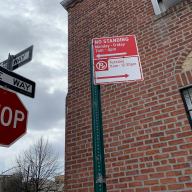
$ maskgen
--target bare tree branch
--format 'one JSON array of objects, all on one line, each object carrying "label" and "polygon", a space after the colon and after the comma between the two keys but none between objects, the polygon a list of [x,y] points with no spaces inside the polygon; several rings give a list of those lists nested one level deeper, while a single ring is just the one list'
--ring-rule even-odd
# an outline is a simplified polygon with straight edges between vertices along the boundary
[{"label": "bare tree branch", "polygon": [[52,187],[54,182],[51,182],[55,176],[57,176],[59,172],[59,169],[58,156],[53,150],[51,146],[48,142],[48,140],[43,139],[45,138],[40,138],[36,143],[22,154],[21,155],[17,157],[16,162],[18,169],[17,167],[16,173],[21,177],[19,177],[22,182],[18,183],[20,182],[15,183],[20,190],[18,191],[23,192],[33,192],[48,191]]}]

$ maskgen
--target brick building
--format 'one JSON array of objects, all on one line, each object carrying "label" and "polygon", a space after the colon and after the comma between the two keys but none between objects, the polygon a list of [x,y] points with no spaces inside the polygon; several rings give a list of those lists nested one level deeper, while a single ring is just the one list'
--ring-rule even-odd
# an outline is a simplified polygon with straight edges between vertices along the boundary
[{"label": "brick building", "polygon": [[92,136],[91,119],[89,51],[89,46],[92,38],[108,36],[108,37],[132,34],[136,35],[141,62],[143,70],[144,81],[129,83],[122,83],[110,85],[102,85],[101,89],[105,151],[107,191],[112,192],[146,192],[157,191],[192,192],[192,137],[191,120],[192,82],[192,0],[68,0],[64,0],[62,4],[69,14],[69,90],[67,100],[66,149],[65,180],[65,192],[93,192]]}]

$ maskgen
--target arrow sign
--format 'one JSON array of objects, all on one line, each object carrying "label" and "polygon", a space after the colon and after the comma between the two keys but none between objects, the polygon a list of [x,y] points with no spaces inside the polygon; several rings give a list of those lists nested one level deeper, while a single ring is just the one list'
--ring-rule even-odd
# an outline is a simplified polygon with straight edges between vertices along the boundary
[{"label": "arrow sign", "polygon": [[126,52],[121,52],[123,53],[119,53],[107,54],[98,54],[97,57],[99,58],[106,57],[117,56],[121,56],[129,54]]},{"label": "arrow sign", "polygon": [[[25,64],[31,61],[32,60],[33,46],[31,46],[26,49],[20,52],[15,55],[13,55],[11,56],[10,71],[12,71]],[[8,59],[0,63],[0,66],[5,68],[7,69],[9,68],[8,63]]]},{"label": "arrow sign", "polygon": [[1,85],[8,88],[20,93],[27,96],[34,98],[35,94],[35,82],[32,81],[28,79],[10,71],[2,67],[0,67],[0,85]]},{"label": "arrow sign", "polygon": [[126,78],[130,75],[127,74],[122,75],[110,76],[96,77],[96,79],[104,79],[117,78],[124,78],[122,77]]}]

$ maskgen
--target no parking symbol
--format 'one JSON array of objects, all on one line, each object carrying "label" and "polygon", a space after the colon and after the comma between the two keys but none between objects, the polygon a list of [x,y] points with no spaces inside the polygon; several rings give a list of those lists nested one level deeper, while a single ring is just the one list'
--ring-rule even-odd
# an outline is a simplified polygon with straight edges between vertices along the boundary
[{"label": "no parking symbol", "polygon": [[94,61],[95,67],[95,71],[107,71],[108,69],[108,61],[106,60],[96,60]]}]

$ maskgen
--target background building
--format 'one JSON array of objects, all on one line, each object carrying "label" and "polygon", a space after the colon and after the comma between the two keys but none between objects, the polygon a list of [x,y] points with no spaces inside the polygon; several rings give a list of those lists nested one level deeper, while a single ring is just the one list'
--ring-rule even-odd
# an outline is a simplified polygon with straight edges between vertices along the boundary
[{"label": "background building", "polygon": [[90,67],[89,47],[92,38],[101,37],[108,37],[132,34],[136,35],[144,77],[144,81],[140,82],[101,85],[106,166],[107,186],[108,192],[126,192],[173,191],[188,192],[192,191],[192,133],[191,129],[192,91],[192,49],[192,0],[186,0],[98,0],[64,0],[62,4],[69,12],[69,90],[67,100],[66,150],[65,179],[65,192],[93,192],[92,139],[91,122],[90,79]]},{"label": "background building", "polygon": [[[30,180],[27,187],[26,186],[24,182],[22,180],[22,176],[18,174],[11,173],[11,170],[15,168],[15,167],[12,168],[7,170],[2,173],[6,173],[8,170],[10,174],[1,174],[0,177],[0,192],[15,192],[30,191],[34,191],[34,190],[30,184]],[[63,192],[64,190],[64,175],[59,175],[54,177],[54,180],[47,180],[45,181],[43,186],[41,192]]]}]

